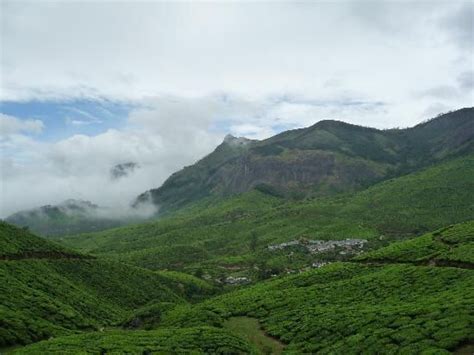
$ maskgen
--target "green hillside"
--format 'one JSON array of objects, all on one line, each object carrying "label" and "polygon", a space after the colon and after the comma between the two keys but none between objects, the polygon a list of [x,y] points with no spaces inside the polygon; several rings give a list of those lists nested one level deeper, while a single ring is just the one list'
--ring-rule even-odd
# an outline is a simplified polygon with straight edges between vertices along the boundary
[{"label": "green hillside", "polygon": [[348,238],[368,239],[367,248],[377,247],[397,238],[418,235],[447,225],[472,219],[474,215],[474,182],[474,156],[467,156],[430,167],[424,170],[382,182],[359,193],[331,198],[308,199],[303,201],[288,201],[264,192],[256,190],[224,200],[208,199],[192,206],[174,216],[150,223],[129,226],[97,233],[80,235],[61,239],[63,244],[78,250],[119,260],[152,269],[164,269],[183,270],[192,273],[202,269],[214,278],[220,275],[244,275],[256,278],[255,266],[273,273],[287,269],[297,269],[322,260],[345,260],[341,255],[311,254],[296,249],[290,259],[287,252],[269,252],[268,245],[303,239],[310,240],[342,240]]},{"label": "green hillside", "polygon": [[151,271],[113,262],[85,257],[37,237],[22,229],[1,222],[0,227],[0,244],[4,253],[0,259],[0,346],[29,343],[54,336],[73,333],[79,331],[94,330],[120,323],[132,314],[133,310],[152,302],[181,303],[200,294],[209,294],[214,291],[201,280],[195,281],[192,276],[176,274],[157,274]]},{"label": "green hillside", "polygon": [[362,255],[355,259],[359,261],[374,262],[412,262],[437,265],[461,265],[464,267],[474,268],[474,220],[468,222],[449,226],[410,240],[394,243],[388,246]]}]

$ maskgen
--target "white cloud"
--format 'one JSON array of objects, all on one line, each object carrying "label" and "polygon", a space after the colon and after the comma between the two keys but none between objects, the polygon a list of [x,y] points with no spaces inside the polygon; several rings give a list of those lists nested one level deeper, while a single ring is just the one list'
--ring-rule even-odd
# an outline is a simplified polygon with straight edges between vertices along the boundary
[{"label": "white cloud", "polygon": [[[129,115],[129,125],[119,130],[111,129],[95,136],[77,135],[52,143],[39,142],[21,134],[12,135],[8,140],[1,142],[1,193],[0,216],[4,217],[16,211],[41,205],[59,203],[69,198],[89,200],[122,212],[127,209],[134,198],[145,190],[159,186],[171,173],[193,163],[211,151],[224,136],[219,132],[209,132],[206,111],[200,112],[206,105],[197,100],[195,104],[183,105],[176,105],[165,100],[162,104],[147,101],[148,108],[134,111]],[[136,162],[141,167],[128,176],[117,180],[110,179],[110,169],[118,163]],[[189,110],[181,110],[185,105]]]},{"label": "white cloud", "polygon": [[[473,3],[460,1],[442,2],[305,2],[301,3],[285,2],[108,2],[104,1],[82,2],[23,2],[3,1],[2,6],[2,98],[13,100],[52,97],[105,97],[125,100],[167,95],[179,97],[204,96],[220,91],[257,100],[286,92],[295,93],[318,99],[339,99],[342,90],[376,101],[390,102],[395,109],[419,120],[410,110],[413,102],[425,106],[417,111],[422,112],[437,99],[420,103],[413,93],[447,85],[461,73],[472,70],[473,36]],[[472,97],[465,93],[461,96],[444,98],[446,105],[467,106]]]},{"label": "white cloud", "polygon": [[22,120],[12,116],[0,113],[0,136],[6,136],[18,133],[30,133],[37,134],[42,132],[44,125],[41,120],[31,120],[33,119]]}]

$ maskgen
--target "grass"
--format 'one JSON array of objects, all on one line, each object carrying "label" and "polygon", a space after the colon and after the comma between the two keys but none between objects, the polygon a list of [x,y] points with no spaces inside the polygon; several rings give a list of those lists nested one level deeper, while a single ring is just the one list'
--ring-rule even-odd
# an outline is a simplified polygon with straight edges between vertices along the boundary
[{"label": "grass", "polygon": [[232,317],[223,322],[223,327],[230,330],[234,334],[238,335],[246,339],[258,349],[261,354],[282,354],[285,346],[281,342],[269,336],[262,330],[259,322],[257,319],[248,317]]}]

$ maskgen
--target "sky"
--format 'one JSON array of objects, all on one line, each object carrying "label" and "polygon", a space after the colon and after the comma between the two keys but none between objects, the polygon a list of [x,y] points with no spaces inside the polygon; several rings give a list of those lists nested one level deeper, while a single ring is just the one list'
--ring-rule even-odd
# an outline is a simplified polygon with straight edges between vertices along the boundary
[{"label": "sky", "polygon": [[[102,205],[124,208],[141,192],[160,185],[173,172],[193,163],[213,150],[227,133],[257,139],[264,139],[284,130],[309,126],[323,119],[334,119],[377,128],[409,127],[443,112],[474,105],[474,3],[470,1],[233,1],[195,2],[159,1],[0,1],[0,149],[1,155],[0,218],[22,209],[57,203],[69,198],[85,199]],[[140,167],[122,178],[111,181],[110,172],[115,164],[135,162]]]}]

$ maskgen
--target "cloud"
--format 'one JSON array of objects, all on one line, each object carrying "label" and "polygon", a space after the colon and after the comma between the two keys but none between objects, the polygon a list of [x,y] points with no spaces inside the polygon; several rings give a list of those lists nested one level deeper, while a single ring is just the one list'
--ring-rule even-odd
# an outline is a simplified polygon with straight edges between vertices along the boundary
[{"label": "cloud", "polygon": [[[146,108],[134,109],[130,114],[126,125],[120,129],[109,129],[103,133],[92,136],[78,134],[56,142],[41,142],[21,134],[14,135],[0,146],[1,152],[1,172],[2,176],[0,216],[4,217],[16,211],[46,204],[57,204],[69,198],[88,200],[106,207],[116,215],[130,212],[129,206],[135,197],[146,190],[160,185],[169,175],[185,166],[191,164],[211,151],[223,139],[223,134],[218,132],[209,132],[208,127],[210,123],[205,113],[208,100],[203,98],[202,102],[194,100],[177,105],[170,100],[147,101]],[[118,164],[132,162],[141,166],[134,173],[115,180],[110,178],[110,169]],[[186,111],[181,108],[190,106]]]},{"label": "cloud", "polygon": [[474,88],[474,70],[470,70],[472,71],[467,71],[463,72],[458,75],[457,80],[459,87],[464,90],[473,90]]},{"label": "cloud", "polygon": [[455,10],[446,14],[440,18],[440,24],[447,32],[450,41],[454,41],[462,50],[472,51],[474,40],[474,3],[467,1],[462,1]]},{"label": "cloud", "polygon": [[[327,86],[327,82],[338,82],[340,88],[366,96],[375,101],[391,101],[399,106],[413,100],[409,92],[444,85],[449,77],[469,69],[472,63],[471,5],[460,2],[412,3],[400,2],[275,2],[206,3],[198,2],[23,2],[3,1],[1,40],[4,48],[1,65],[3,70],[2,99],[20,100],[62,98],[105,97],[115,100],[140,100],[148,96],[202,96],[223,92],[259,99],[286,91],[317,97],[333,93],[336,88]],[[464,56],[462,64],[457,60]]]},{"label": "cloud", "polygon": [[33,119],[22,120],[12,116],[7,115],[0,113],[0,135],[6,136],[17,133],[30,133],[37,134],[41,133],[44,128],[44,123],[40,120],[31,120]]}]

